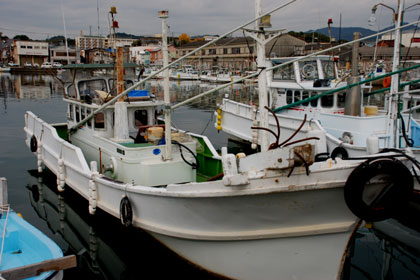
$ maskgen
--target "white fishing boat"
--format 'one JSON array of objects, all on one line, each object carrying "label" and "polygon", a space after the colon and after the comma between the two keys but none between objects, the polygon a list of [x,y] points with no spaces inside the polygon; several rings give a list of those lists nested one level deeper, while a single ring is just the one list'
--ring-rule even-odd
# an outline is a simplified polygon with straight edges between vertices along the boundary
[{"label": "white fishing boat", "polygon": [[[414,106],[413,102],[410,103],[411,94],[406,91],[398,91],[405,85],[409,86],[411,81],[397,85],[399,78],[393,78],[390,93],[383,96],[385,106],[381,109],[376,105],[372,105],[363,101],[362,93],[356,86],[386,77],[395,76],[404,71],[415,69],[419,65],[400,70],[395,66],[392,72],[363,81],[354,78],[354,84],[342,81],[338,76],[333,57],[319,54],[329,50],[325,50],[305,57],[279,58],[266,60],[267,74],[267,82],[270,92],[268,106],[276,112],[283,132],[279,140],[286,139],[294,132],[293,128],[296,122],[302,121],[305,115],[309,121],[300,132],[305,133],[310,129],[325,141],[327,146],[321,150],[325,156],[353,157],[376,153],[383,148],[405,147],[412,146],[412,141],[420,142],[418,134],[412,133],[420,128],[420,124],[413,120],[408,112],[399,112],[396,106],[398,96],[404,96],[406,105]],[[261,135],[252,134],[251,126],[258,124],[259,115],[262,110],[247,104],[239,103],[225,98],[219,108],[217,127],[233,136],[254,144],[261,144],[263,140]],[[276,125],[274,118],[268,121],[270,129],[275,129]],[[397,54],[393,64],[398,65],[399,61]],[[395,30],[399,30],[399,22]],[[332,50],[341,46],[335,46]],[[353,64],[358,65],[356,60]]]},{"label": "white fishing boat", "polygon": [[194,69],[191,65],[185,65],[184,67],[171,71],[170,75],[170,79],[175,80],[198,80],[200,79],[200,75],[198,71]]},{"label": "white fishing boat", "polygon": [[[172,129],[170,125],[169,76],[167,69],[179,60],[168,65],[166,38],[166,11],[161,11],[163,35],[164,65],[161,71],[165,71],[164,101],[159,101],[146,92],[132,91],[152,75],[114,96],[105,79],[79,80],[67,88],[64,100],[67,104],[67,123],[54,125],[45,122],[31,112],[25,114],[26,144],[37,157],[38,172],[42,172],[44,166],[57,175],[57,188],[62,191],[69,186],[89,201],[89,211],[93,214],[99,208],[120,219],[123,224],[142,228],[180,255],[203,268],[225,277],[243,279],[278,279],[279,275],[285,278],[310,279],[335,279],[339,276],[348,241],[358,224],[358,219],[351,211],[368,219],[383,219],[405,200],[413,185],[411,174],[408,170],[412,163],[401,154],[385,154],[373,157],[366,163],[364,159],[348,161],[339,159],[316,162],[315,157],[320,148],[317,137],[308,132],[305,137],[279,142],[277,129],[277,139],[266,149],[254,154],[230,154],[225,147],[219,155],[207,137]],[[370,180],[368,198],[364,197],[364,188],[368,181],[354,180],[390,172],[390,168],[395,171],[387,178],[394,183],[385,188],[387,195],[383,194],[383,180]],[[160,124],[156,119],[163,108],[166,124]],[[82,93],[88,89],[91,97],[87,102]],[[200,47],[216,43],[219,38]],[[358,187],[354,194],[355,182]]]},{"label": "white fishing boat", "polygon": [[242,77],[239,73],[235,74],[229,71],[225,70],[221,70],[213,69],[213,71],[206,71],[206,73],[205,74],[200,76],[200,80],[204,82],[219,83],[238,82]]}]

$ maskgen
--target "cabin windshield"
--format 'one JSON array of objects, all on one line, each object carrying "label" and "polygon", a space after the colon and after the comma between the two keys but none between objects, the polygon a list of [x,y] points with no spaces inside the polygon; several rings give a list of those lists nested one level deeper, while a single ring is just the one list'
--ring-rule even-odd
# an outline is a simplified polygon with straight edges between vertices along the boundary
[{"label": "cabin windshield", "polygon": [[320,63],[322,63],[322,67],[324,74],[324,78],[333,79],[335,79],[334,62],[331,60],[325,60]]},{"label": "cabin windshield", "polygon": [[317,67],[316,61],[299,61],[299,67],[301,76],[301,80],[314,80],[319,79],[319,75]]},{"label": "cabin windshield", "polygon": [[89,104],[89,100],[91,102],[94,98],[98,96],[96,90],[107,92],[107,88],[106,81],[103,79],[99,79],[95,80],[81,81],[78,84],[78,88],[80,96],[80,99],[83,100],[87,101]]},{"label": "cabin windshield", "polygon": [[[115,79],[110,79],[109,82],[109,86],[111,94],[111,95],[116,96],[117,94],[117,84]],[[124,83],[124,89],[126,89],[134,84],[134,82],[130,80],[125,80]]]},{"label": "cabin windshield", "polygon": [[279,67],[279,68],[273,70],[273,79],[276,80],[295,80],[295,75],[294,68],[292,64],[290,64],[283,67]]}]

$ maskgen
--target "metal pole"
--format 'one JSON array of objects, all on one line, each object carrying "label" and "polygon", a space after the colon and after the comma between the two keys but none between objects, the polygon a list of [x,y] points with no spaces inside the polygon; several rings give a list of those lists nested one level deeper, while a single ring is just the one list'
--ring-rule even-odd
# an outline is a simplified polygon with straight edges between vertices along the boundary
[{"label": "metal pole", "polygon": [[[118,94],[122,93],[124,90],[124,84],[123,65],[123,48],[119,46],[118,48],[117,46],[117,58],[116,56],[117,64],[117,90]],[[124,101],[124,96],[123,96],[118,99],[118,102],[120,102]]]},{"label": "metal pole", "polygon": [[[266,54],[265,49],[265,45],[264,43],[265,39],[264,28],[260,24],[260,19],[256,23],[256,29],[259,30],[257,37],[260,40],[257,40],[257,66],[259,70],[258,80],[259,102],[260,126],[264,128],[268,128],[268,110],[264,107],[268,107],[267,91],[267,79],[265,65]],[[267,131],[261,129],[261,151],[267,151],[269,144],[269,135]],[[262,15],[262,7],[261,0],[256,0],[255,4],[256,12],[255,17],[258,17]]]},{"label": "metal pole", "polygon": [[163,67],[165,68],[164,73],[164,101],[165,105],[164,109],[165,129],[165,151],[164,160],[171,160],[172,158],[171,122],[171,113],[170,98],[169,83],[169,79],[168,58],[167,30],[167,25],[166,20],[168,17],[168,11],[159,11],[159,16],[162,20],[162,38],[163,60]]},{"label": "metal pole", "polygon": [[63,22],[64,29],[65,45],[67,56],[67,63],[70,64],[68,48],[67,38],[66,29],[65,19],[64,14],[62,0],[60,0],[61,5],[61,9]]},{"label": "metal pole", "polygon": [[[361,93],[360,86],[356,86],[347,91],[347,95],[345,100],[345,104],[344,113],[346,115],[356,116],[360,116],[361,112]],[[360,77],[358,72],[359,62],[359,42],[354,42],[352,50],[351,77],[349,81],[350,84],[356,83],[360,81]],[[356,40],[360,38],[360,33],[356,31],[353,35],[353,40]]]},{"label": "metal pole", "polygon": [[[393,132],[394,137],[393,140],[393,145],[396,149],[399,145],[398,140],[398,122],[397,124],[398,118],[398,98],[395,94],[399,89],[399,73],[391,76],[390,101],[389,110],[390,108],[391,119],[394,123]],[[400,50],[401,32],[400,28],[401,26],[401,22],[404,5],[405,0],[398,0],[398,12],[397,10],[398,15],[396,24],[396,28],[394,42],[393,64],[392,68],[392,72],[397,71],[399,67],[400,57]]]}]

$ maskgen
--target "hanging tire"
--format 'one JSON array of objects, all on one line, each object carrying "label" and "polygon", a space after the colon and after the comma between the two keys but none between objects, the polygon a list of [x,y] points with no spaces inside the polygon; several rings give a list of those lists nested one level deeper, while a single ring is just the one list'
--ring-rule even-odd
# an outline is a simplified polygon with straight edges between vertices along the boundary
[{"label": "hanging tire", "polygon": [[36,136],[35,138],[35,135],[33,135],[30,140],[30,148],[31,152],[36,152],[38,148]]},{"label": "hanging tire", "polygon": [[120,204],[120,220],[122,224],[126,227],[127,227],[131,226],[132,222],[133,215],[132,211],[132,207],[130,202],[127,196],[124,196],[121,201]]},{"label": "hanging tire", "polygon": [[344,148],[339,146],[334,149],[331,154],[331,159],[333,159],[333,160],[337,157],[344,159],[345,159],[349,158],[347,150]]},{"label": "hanging tire", "polygon": [[[381,221],[389,218],[395,215],[407,205],[410,196],[413,191],[413,178],[411,173],[403,163],[395,159],[378,159],[365,162],[360,165],[351,173],[346,182],[344,189],[344,195],[345,201],[350,210],[358,217],[366,221]],[[371,182],[375,177],[381,181],[372,184]]]}]

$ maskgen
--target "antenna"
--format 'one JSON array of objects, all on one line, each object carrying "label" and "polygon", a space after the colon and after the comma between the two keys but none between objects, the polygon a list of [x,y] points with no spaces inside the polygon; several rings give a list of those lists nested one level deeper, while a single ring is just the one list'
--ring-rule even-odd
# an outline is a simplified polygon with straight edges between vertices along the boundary
[{"label": "antenna", "polygon": [[60,0],[62,16],[64,29],[65,45],[67,57],[67,64],[70,64],[69,56],[68,45],[67,39],[66,28],[64,13],[63,7],[62,0]]},{"label": "antenna", "polygon": [[99,17],[99,0],[97,0],[97,22],[98,26],[97,24],[98,32],[98,37],[100,36],[100,32]]}]

